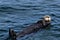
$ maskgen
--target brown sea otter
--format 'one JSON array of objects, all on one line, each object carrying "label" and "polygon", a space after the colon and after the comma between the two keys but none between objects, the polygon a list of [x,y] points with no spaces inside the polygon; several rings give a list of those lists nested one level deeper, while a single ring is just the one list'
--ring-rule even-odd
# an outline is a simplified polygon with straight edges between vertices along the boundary
[{"label": "brown sea otter", "polygon": [[25,35],[29,34],[38,30],[42,28],[46,28],[49,24],[50,26],[51,21],[51,17],[49,15],[45,15],[47,16],[44,16],[42,20],[40,20],[33,24],[29,26],[19,33],[16,34],[14,31],[15,30],[9,29],[9,34],[12,39],[12,40],[16,40],[17,37],[23,37]]}]

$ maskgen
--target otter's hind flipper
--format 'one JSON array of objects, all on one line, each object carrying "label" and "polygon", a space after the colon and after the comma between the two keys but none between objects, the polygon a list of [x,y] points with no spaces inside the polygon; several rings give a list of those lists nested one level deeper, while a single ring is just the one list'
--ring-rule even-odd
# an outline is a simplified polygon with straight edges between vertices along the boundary
[{"label": "otter's hind flipper", "polygon": [[13,29],[9,29],[9,36],[12,40],[16,40],[16,34]]}]

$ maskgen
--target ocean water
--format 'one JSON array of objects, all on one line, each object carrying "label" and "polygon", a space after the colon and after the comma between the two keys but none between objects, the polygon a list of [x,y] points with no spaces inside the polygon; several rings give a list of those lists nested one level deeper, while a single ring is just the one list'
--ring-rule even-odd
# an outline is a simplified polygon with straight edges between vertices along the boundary
[{"label": "ocean water", "polygon": [[41,19],[44,15],[50,15],[52,19],[50,29],[46,29],[40,30],[38,32],[27,35],[23,36],[25,37],[19,38],[17,39],[20,40],[60,40],[60,0],[0,0],[0,40],[10,40],[8,39],[7,39],[9,35],[8,33],[9,29],[10,28],[14,29],[14,31],[18,33],[29,25],[36,22]]}]

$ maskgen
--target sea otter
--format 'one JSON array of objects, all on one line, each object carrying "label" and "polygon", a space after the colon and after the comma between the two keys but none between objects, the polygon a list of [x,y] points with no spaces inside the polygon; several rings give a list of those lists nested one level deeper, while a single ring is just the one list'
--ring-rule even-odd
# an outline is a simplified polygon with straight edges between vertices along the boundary
[{"label": "sea otter", "polygon": [[40,20],[33,24],[24,29],[23,28],[23,32],[22,30],[21,32],[16,34],[14,31],[15,30],[9,29],[9,34],[12,39],[12,40],[16,40],[17,37],[22,37],[33,32],[35,32],[39,30],[39,29],[46,28],[49,24],[50,26],[51,21],[51,17],[49,15],[45,15],[47,16],[44,16],[42,20]]}]

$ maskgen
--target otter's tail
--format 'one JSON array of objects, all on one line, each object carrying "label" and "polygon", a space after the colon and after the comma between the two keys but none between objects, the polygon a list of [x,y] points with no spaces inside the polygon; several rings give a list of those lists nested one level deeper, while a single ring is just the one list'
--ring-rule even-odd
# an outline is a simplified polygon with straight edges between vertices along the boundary
[{"label": "otter's tail", "polygon": [[10,28],[9,31],[9,36],[12,40],[16,40],[16,34],[13,29]]}]

